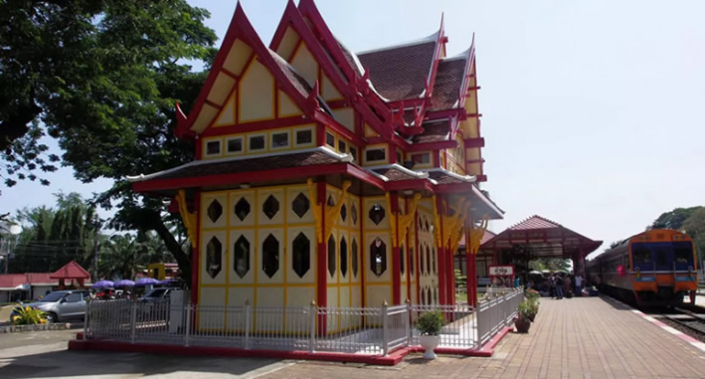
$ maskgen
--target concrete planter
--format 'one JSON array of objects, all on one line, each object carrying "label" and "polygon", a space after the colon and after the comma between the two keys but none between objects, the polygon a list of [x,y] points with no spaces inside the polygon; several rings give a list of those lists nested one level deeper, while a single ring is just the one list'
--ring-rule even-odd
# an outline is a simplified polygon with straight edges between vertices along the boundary
[{"label": "concrete planter", "polygon": [[436,353],[435,355],[434,350],[439,344],[440,340],[440,336],[430,335],[420,335],[419,340],[421,345],[425,350],[423,358],[426,359],[431,360],[436,358]]},{"label": "concrete planter", "polygon": [[44,331],[63,330],[71,328],[71,324],[67,323],[52,323],[50,324],[22,325],[12,325],[8,326],[0,327],[0,333],[12,333],[25,332]]}]

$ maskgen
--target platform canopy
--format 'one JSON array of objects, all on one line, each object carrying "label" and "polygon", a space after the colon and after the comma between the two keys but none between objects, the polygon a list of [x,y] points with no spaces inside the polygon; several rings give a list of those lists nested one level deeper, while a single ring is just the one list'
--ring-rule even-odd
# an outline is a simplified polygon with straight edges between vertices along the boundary
[{"label": "platform canopy", "polygon": [[550,258],[555,257],[574,258],[578,257],[583,258],[598,248],[603,242],[590,239],[560,224],[540,216],[535,215],[523,221],[512,226],[481,244],[481,249],[497,251],[502,250],[519,248],[529,254],[531,258]]}]

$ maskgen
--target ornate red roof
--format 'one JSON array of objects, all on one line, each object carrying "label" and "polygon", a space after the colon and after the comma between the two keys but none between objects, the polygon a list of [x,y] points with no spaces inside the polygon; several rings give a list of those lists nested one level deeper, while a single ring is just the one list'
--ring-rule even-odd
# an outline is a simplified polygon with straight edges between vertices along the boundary
[{"label": "ornate red roof", "polygon": [[90,279],[90,274],[82,267],[74,261],[72,261],[67,264],[58,270],[54,273],[50,275],[50,278],[55,279]]},{"label": "ornate red roof", "polygon": [[429,111],[439,111],[454,108],[459,102],[460,93],[462,90],[462,85],[466,74],[467,66],[467,57],[457,57],[459,58],[445,59],[440,61],[437,70],[433,92],[432,105]]},{"label": "ornate red roof", "polygon": [[526,230],[549,229],[557,228],[561,228],[561,225],[538,215],[534,215],[523,221],[518,223],[508,229],[513,231]]},{"label": "ornate red roof", "polygon": [[437,38],[434,34],[432,39],[413,44],[397,47],[393,47],[362,53],[357,55],[363,67],[369,70],[371,80],[375,88],[382,96],[390,101],[395,101],[418,98],[423,94],[433,65],[437,44]]}]

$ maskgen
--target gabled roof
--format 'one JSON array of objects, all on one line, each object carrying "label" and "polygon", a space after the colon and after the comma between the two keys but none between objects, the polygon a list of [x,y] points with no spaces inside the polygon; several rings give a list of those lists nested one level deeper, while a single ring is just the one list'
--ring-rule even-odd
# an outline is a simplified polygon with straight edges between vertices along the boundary
[{"label": "gabled roof", "polygon": [[463,92],[462,86],[466,74],[467,66],[467,58],[462,56],[453,58],[441,60],[439,63],[435,80],[432,101],[432,106],[427,110],[432,111],[437,111],[449,109],[457,107]]},{"label": "gabled roof", "polygon": [[438,33],[431,36],[415,42],[368,51],[357,54],[362,66],[369,70],[370,79],[376,90],[384,97],[390,101],[398,101],[408,99],[415,99],[423,96],[426,90],[429,78],[436,54],[438,42]]},{"label": "gabled roof", "polygon": [[50,278],[48,273],[22,273],[18,274],[0,274],[0,290],[13,290],[18,289],[22,286],[27,284],[32,285],[58,285],[57,281]]},{"label": "gabled roof", "polygon": [[443,121],[430,122],[422,124],[424,131],[420,134],[413,137],[412,140],[415,143],[423,143],[445,141],[449,140],[450,128],[448,120],[441,120]]},{"label": "gabled roof", "polygon": [[[240,2],[238,2],[232,19],[205,83],[188,117],[182,112],[177,102],[177,112],[178,124],[176,132],[177,136],[192,136],[200,132],[210,125],[222,109],[228,94],[212,92],[217,88],[216,81],[225,81],[237,84],[237,79],[232,77],[238,73],[232,73],[224,67],[237,40],[245,42],[259,58],[260,62],[271,72],[281,89],[288,94],[297,106],[299,106],[305,113],[317,111],[311,107],[316,103],[307,100],[311,95],[303,84],[300,76],[280,57],[264,45],[245,14]],[[210,111],[200,117],[205,106]]]},{"label": "gabled roof", "polygon": [[516,231],[521,230],[529,230],[548,229],[552,229],[561,228],[562,226],[557,223],[540,216],[534,215],[508,228],[508,230]]},{"label": "gabled roof", "polygon": [[82,267],[74,261],[72,261],[67,264],[58,270],[54,273],[50,275],[50,278],[55,279],[90,279],[90,274]]}]

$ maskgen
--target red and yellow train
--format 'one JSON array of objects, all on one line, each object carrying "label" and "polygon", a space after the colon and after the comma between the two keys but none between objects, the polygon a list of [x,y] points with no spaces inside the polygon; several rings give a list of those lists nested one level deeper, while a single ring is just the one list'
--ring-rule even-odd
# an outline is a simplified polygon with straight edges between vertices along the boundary
[{"label": "red and yellow train", "polygon": [[696,250],[691,237],[675,230],[655,229],[638,234],[627,239],[586,263],[586,270],[589,282],[597,286],[601,290],[626,300],[632,300],[641,305],[676,305],[683,302],[684,296],[689,295],[694,298],[698,284]]}]

